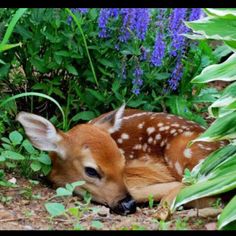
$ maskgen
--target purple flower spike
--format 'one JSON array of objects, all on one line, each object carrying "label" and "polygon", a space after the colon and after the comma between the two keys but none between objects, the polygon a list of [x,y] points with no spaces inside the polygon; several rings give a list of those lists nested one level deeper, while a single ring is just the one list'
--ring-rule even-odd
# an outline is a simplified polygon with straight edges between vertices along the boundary
[{"label": "purple flower spike", "polygon": [[152,51],[151,62],[154,66],[161,66],[162,64],[163,59],[165,54],[165,43],[163,39],[163,35],[162,34],[158,32],[156,36],[156,38],[153,53]]}]

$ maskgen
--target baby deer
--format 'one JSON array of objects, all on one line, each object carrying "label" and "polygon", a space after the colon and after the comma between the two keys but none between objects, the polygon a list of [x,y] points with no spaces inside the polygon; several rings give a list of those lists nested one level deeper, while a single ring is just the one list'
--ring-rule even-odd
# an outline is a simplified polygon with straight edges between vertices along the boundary
[{"label": "baby deer", "polygon": [[93,201],[109,206],[115,212],[124,215],[135,212],[136,207],[135,202],[146,202],[150,194],[154,195],[154,200],[171,203],[182,186],[181,180],[185,168],[191,169],[213,151],[219,148],[224,143],[220,142],[205,143],[203,142],[196,142],[190,147],[187,146],[188,142],[194,139],[202,133],[204,129],[196,123],[184,119],[180,117],[164,113],[147,112],[133,109],[125,109],[124,105],[118,109],[102,115],[86,124],[77,125],[65,133],[55,128],[49,121],[42,117],[30,113],[20,112],[17,116],[16,120],[22,124],[28,137],[34,146],[41,150],[48,151],[52,161],[52,170],[49,176],[50,181],[56,186],[63,186],[67,183],[83,180],[86,182],[83,186],[76,188],[75,193],[82,196],[85,190],[91,193]]}]

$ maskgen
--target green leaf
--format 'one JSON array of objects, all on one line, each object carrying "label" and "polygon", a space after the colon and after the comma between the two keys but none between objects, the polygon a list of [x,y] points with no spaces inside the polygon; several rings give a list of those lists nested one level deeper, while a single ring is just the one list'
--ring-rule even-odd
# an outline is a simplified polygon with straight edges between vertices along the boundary
[{"label": "green leaf", "polygon": [[99,229],[103,228],[103,223],[99,221],[92,221],[91,224],[91,226],[97,229]]},{"label": "green leaf", "polygon": [[17,153],[13,151],[7,150],[8,151],[3,151],[2,154],[6,159],[15,160],[23,160],[26,158],[20,154]]},{"label": "green leaf", "polygon": [[63,204],[59,203],[47,203],[46,202],[45,207],[49,214],[53,217],[59,216],[65,213],[65,208]]},{"label": "green leaf", "polygon": [[233,19],[228,19],[213,17],[207,17],[191,22],[185,22],[186,25],[193,30],[194,33],[202,35],[207,39],[211,39],[227,41],[236,40],[236,29],[235,20]]},{"label": "green leaf", "polygon": [[197,138],[194,140],[189,143],[193,143],[199,141],[208,142],[220,140],[231,139],[235,139],[236,137],[236,111],[235,111],[225,116],[221,117],[215,120],[207,130]]},{"label": "green leaf", "polygon": [[41,153],[38,159],[38,161],[46,165],[51,165],[51,161],[50,157],[46,154],[45,153]]},{"label": "green leaf", "polygon": [[27,140],[27,139],[23,141],[22,145],[29,154],[32,154],[36,151],[32,145],[29,140]]},{"label": "green leaf", "polygon": [[228,19],[232,19],[236,20],[236,8],[206,8],[205,11],[207,14],[215,17],[219,17]]},{"label": "green leaf", "polygon": [[3,162],[7,159],[5,157],[1,155],[0,158],[0,162]]},{"label": "green leaf", "polygon": [[85,181],[78,181],[71,183],[71,184],[73,188],[74,191],[75,187],[81,186],[85,184]]},{"label": "green leaf", "polygon": [[71,196],[72,194],[72,192],[67,189],[60,187],[58,189],[57,187],[56,194],[57,197],[66,196]]},{"label": "green leaf", "polygon": [[236,53],[234,53],[224,62],[220,64],[211,65],[203,69],[203,70],[200,75],[197,76],[190,82],[195,83],[204,83],[218,80],[227,81],[232,81],[236,80]]},{"label": "green leaf", "polygon": [[51,165],[44,165],[44,167],[43,165],[41,169],[42,171],[45,176],[48,175],[51,170]]},{"label": "green leaf", "polygon": [[[22,46],[22,44],[20,41],[19,43],[13,44],[8,44],[0,45],[0,52],[2,52],[16,47],[21,46]],[[5,64],[4,62],[3,64]]]},{"label": "green leaf", "polygon": [[14,131],[9,134],[9,138],[14,146],[20,144],[22,142],[23,138],[23,137],[18,131]]},{"label": "green leaf", "polygon": [[236,194],[226,206],[220,215],[217,224],[217,228],[220,229],[221,229],[230,223],[234,221],[236,221]]},{"label": "green leaf", "polygon": [[70,73],[74,75],[78,75],[78,71],[77,70],[74,66],[70,65],[66,64],[68,65],[65,65],[66,70]]},{"label": "green leaf", "polygon": [[76,114],[76,115],[72,117],[72,121],[76,121],[83,120],[87,121],[92,119],[96,117],[95,113],[92,111],[83,111],[85,112],[80,112]]},{"label": "green leaf", "polygon": [[41,166],[40,162],[37,161],[33,161],[30,166],[32,170],[36,172],[40,170],[42,166]]},{"label": "green leaf", "polygon": [[226,192],[236,188],[236,172],[234,169],[234,172],[229,173],[210,180],[208,180],[196,183],[190,186],[183,188],[177,196],[174,203],[172,204],[171,209],[172,211],[182,205],[191,201],[208,196],[210,196]]},{"label": "green leaf", "polygon": [[105,96],[103,94],[91,89],[86,89],[86,91],[87,91],[99,101],[104,102],[105,102]]}]

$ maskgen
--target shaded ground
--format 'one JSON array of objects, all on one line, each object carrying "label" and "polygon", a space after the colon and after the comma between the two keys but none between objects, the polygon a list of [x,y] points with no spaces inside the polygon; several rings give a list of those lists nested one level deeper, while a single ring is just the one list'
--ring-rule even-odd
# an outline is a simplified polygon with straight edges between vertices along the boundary
[{"label": "shaded ground", "polygon": [[[74,226],[78,223],[88,230],[91,229],[97,229],[98,226],[93,226],[91,221],[99,221],[103,224],[102,227],[103,230],[142,229],[154,230],[163,229],[215,229],[216,216],[221,212],[220,208],[216,207],[201,209],[197,211],[196,209],[178,211],[173,215],[169,221],[160,223],[155,218],[156,207],[151,208],[147,207],[138,207],[137,211],[134,215],[124,216],[110,214],[109,209],[103,206],[92,204],[90,204],[86,212],[77,220],[72,216],[67,217],[62,216],[51,219],[44,206],[45,202],[55,194],[56,191],[41,183],[35,184],[30,183],[30,181],[23,178],[19,178],[12,175],[8,175],[8,179],[16,178],[17,187],[13,188],[2,188],[1,186],[0,193],[1,198],[0,205],[0,230],[36,230],[40,229],[49,230],[61,230],[59,229],[67,230],[74,229]],[[54,200],[57,202],[62,202],[67,208],[75,206],[77,201],[81,201],[76,197],[67,197]],[[4,199],[3,196],[12,197],[8,200]]]}]

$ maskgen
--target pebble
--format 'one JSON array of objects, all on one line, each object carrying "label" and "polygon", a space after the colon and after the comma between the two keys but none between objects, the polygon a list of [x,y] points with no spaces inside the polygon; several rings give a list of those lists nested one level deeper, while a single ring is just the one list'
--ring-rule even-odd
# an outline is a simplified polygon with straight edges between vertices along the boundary
[{"label": "pebble", "polygon": [[109,214],[109,208],[108,208],[104,206],[102,207],[101,208],[98,213],[99,216],[104,217],[108,216]]},{"label": "pebble", "polygon": [[24,228],[26,230],[33,230],[33,227],[29,225],[25,225]]}]

